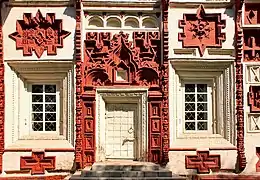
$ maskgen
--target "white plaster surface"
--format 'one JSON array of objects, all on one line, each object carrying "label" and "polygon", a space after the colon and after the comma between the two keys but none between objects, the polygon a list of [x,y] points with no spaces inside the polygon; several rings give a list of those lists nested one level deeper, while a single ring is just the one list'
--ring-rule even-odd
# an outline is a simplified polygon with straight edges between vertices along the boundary
[{"label": "white plaster surface", "polygon": [[9,34],[16,32],[16,20],[23,20],[23,13],[31,13],[34,18],[39,8],[44,18],[46,17],[46,13],[55,13],[55,19],[62,19],[62,29],[67,31],[71,33],[70,35],[66,37],[63,41],[63,48],[57,48],[57,55],[51,55],[47,56],[47,51],[45,50],[40,59],[43,60],[55,60],[60,59],[69,60],[73,59],[74,49],[74,39],[76,22],[75,21],[75,9],[66,7],[54,7],[50,8],[38,7],[40,8],[34,7],[32,8],[28,7],[24,8],[20,7],[16,7],[12,8],[2,8],[2,16],[4,24],[3,27],[3,41],[5,42],[4,47],[4,60],[37,60],[38,58],[33,51],[32,56],[23,56],[23,50],[16,50],[16,43],[13,39],[9,38]]}]

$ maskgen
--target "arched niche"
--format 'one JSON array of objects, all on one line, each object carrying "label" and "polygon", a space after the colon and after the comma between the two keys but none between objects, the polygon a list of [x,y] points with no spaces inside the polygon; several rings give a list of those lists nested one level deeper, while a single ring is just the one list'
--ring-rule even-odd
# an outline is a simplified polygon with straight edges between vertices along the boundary
[{"label": "arched niche", "polygon": [[157,28],[158,27],[157,22],[154,18],[150,17],[147,17],[143,19],[142,24],[142,28]]},{"label": "arched niche", "polygon": [[119,19],[115,17],[110,17],[112,18],[108,18],[107,21],[107,27],[118,28],[122,27],[121,26],[121,22],[120,19]]},{"label": "arched niche", "polygon": [[89,20],[88,26],[91,27],[95,28],[98,27],[104,27],[104,24],[102,19],[98,17],[91,17]]},{"label": "arched niche", "polygon": [[136,18],[130,17],[129,17],[125,19],[125,26],[124,24],[125,28],[139,28],[139,22]]}]

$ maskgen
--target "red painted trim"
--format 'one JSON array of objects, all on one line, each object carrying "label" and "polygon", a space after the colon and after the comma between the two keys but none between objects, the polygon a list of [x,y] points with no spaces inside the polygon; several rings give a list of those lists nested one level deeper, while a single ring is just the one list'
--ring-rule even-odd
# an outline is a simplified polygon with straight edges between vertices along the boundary
[{"label": "red painted trim", "polygon": [[162,160],[162,164],[167,164],[168,161],[169,163],[168,151],[169,153],[169,141],[170,143],[169,136],[169,109],[168,104],[169,106],[168,94],[169,76],[168,55],[169,48],[168,45],[168,33],[168,14],[169,0],[162,0],[162,27],[162,38],[163,44],[162,49],[163,47],[163,53],[160,78],[161,78],[162,82],[161,83],[163,97],[162,104],[162,141],[163,139],[162,146],[163,146],[162,153],[163,158]]},{"label": "red painted trim", "polygon": [[244,102],[243,95],[244,97],[243,90],[243,71],[242,58],[243,54],[242,49],[243,45],[242,41],[243,37],[242,22],[242,14],[243,0],[236,0],[235,5],[235,9],[236,15],[235,19],[236,23],[235,29],[236,41],[236,59],[235,63],[236,69],[236,108],[237,128],[237,146],[238,152],[237,150],[238,156],[238,162],[239,170],[242,171],[246,166],[245,148],[244,145]]},{"label": "red painted trim", "polygon": [[169,151],[195,151],[198,149],[196,148],[170,148]]},{"label": "red painted trim", "polygon": [[56,175],[52,176],[28,176],[12,177],[0,177],[0,180],[64,180],[64,178],[68,175]]},{"label": "red painted trim", "polygon": [[[45,148],[44,151],[47,152],[73,152],[76,150],[73,148]],[[33,150],[33,148],[14,148],[8,149],[8,148],[3,151],[5,152],[32,152]]]},{"label": "red painted trim", "polygon": [[82,34],[81,33],[81,2],[80,0],[76,0],[75,2],[76,10],[76,26],[75,45],[76,65],[76,70],[75,68],[76,74],[76,126],[75,130],[76,130],[75,151],[75,156],[76,168],[78,169],[82,169],[83,167],[83,129],[82,125],[83,127],[82,101],[81,97],[82,93],[82,62],[81,39]]},{"label": "red painted trim", "polygon": [[[237,150],[237,148],[235,147],[212,147],[214,148],[209,148],[209,150],[213,151],[216,150],[214,151],[220,150],[220,151],[224,150],[222,151],[229,150]],[[199,149],[197,148],[170,148],[169,151],[196,151]]]},{"label": "red painted trim", "polygon": [[0,62],[0,173],[2,173],[3,157],[2,158],[4,151],[4,130],[5,110],[5,97],[4,80],[4,67],[3,50],[3,31],[2,27],[3,25],[1,19],[2,21],[1,13],[1,9],[0,12],[0,17],[1,21],[0,26]]}]

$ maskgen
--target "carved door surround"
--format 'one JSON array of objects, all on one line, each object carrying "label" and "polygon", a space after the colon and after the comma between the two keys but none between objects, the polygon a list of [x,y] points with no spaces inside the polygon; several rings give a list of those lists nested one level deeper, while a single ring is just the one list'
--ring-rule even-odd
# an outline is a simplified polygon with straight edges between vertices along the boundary
[{"label": "carved door surround", "polygon": [[[141,116],[142,132],[142,142],[140,142],[138,159],[158,163],[167,163],[168,159],[169,143],[168,118],[168,83],[167,68],[162,64],[161,49],[161,43],[160,32],[134,32],[130,35],[123,32],[116,34],[109,32],[87,32],[84,49],[84,60],[81,66],[77,66],[78,76],[81,72],[82,79],[77,82],[82,84],[82,103],[77,100],[78,108],[82,107],[82,111],[77,116],[85,119],[78,121],[78,130],[76,134],[76,152],[78,165],[82,167],[88,166],[103,158],[102,156],[98,157],[98,154],[102,154],[102,148],[99,143],[103,141],[98,140],[100,128],[98,124],[102,125],[99,119],[103,118],[101,109],[105,107],[105,102],[112,99],[106,96],[115,96],[112,102],[121,101],[124,99],[132,100],[139,104],[139,110],[142,111]],[[106,94],[100,92],[102,88],[106,90]]]},{"label": "carved door surround", "polygon": [[147,102],[147,88],[137,89],[138,88],[122,89],[114,89],[108,88],[110,89],[97,88],[96,115],[96,161],[105,161],[106,159],[105,155],[107,150],[105,148],[105,133],[106,129],[105,125],[106,123],[105,116],[106,108],[107,104],[122,104],[129,103],[137,105],[137,119],[136,126],[138,130],[136,136],[138,137],[136,141],[137,141],[136,149],[135,158],[140,161],[147,161],[148,159],[147,155],[148,145],[148,120],[147,111],[148,107]]}]

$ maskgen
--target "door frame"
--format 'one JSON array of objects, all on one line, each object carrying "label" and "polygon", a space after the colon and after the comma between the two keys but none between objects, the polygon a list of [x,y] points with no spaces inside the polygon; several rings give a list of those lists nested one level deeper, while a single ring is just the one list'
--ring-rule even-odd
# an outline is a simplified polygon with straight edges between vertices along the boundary
[{"label": "door frame", "polygon": [[137,140],[136,154],[135,152],[137,161],[148,161],[148,88],[130,88],[126,89],[112,88],[97,88],[96,93],[96,122],[95,126],[96,130],[96,152],[95,156],[96,162],[106,161],[105,150],[105,133],[101,133],[105,131],[105,121],[106,103],[133,103],[137,104],[137,114],[138,118],[137,123],[138,129],[141,131],[138,131],[137,137],[142,137]]}]

